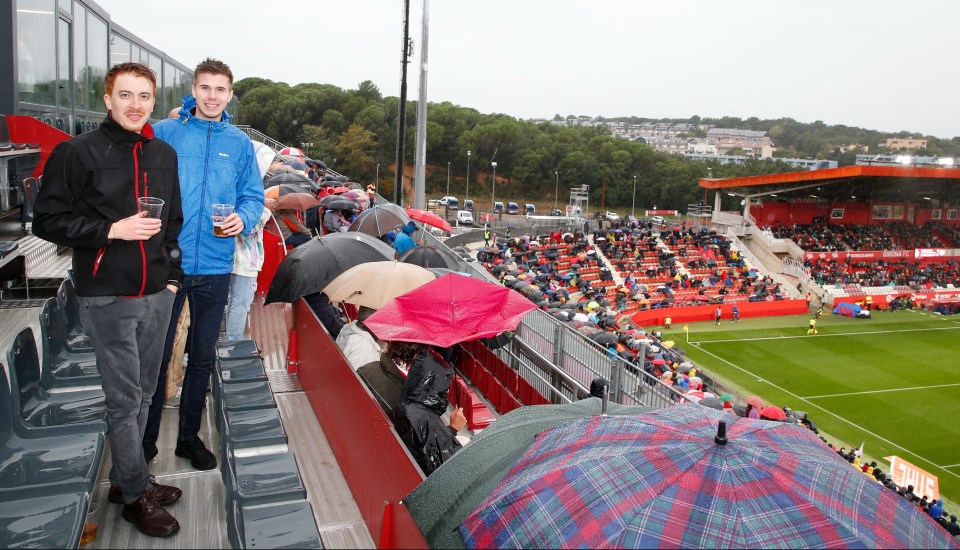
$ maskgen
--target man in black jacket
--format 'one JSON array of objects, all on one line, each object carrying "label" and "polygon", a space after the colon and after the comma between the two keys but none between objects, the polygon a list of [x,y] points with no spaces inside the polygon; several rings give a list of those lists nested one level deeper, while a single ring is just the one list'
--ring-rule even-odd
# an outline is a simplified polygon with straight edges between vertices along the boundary
[{"label": "man in black jacket", "polygon": [[[183,277],[177,240],[183,220],[180,199],[176,153],[168,144],[154,138],[147,120],[155,104],[156,78],[152,70],[135,62],[115,66],[105,75],[105,103],[109,113],[100,128],[57,145],[46,162],[42,187],[35,204],[34,234],[57,244],[73,247],[73,276],[79,299],[81,321],[93,344],[104,391],[113,464],[110,474],[109,501],[124,504],[121,516],[149,536],[169,536],[179,531],[179,523],[162,507],[175,503],[182,495],[179,488],[157,484],[150,474],[141,447],[149,406],[157,384],[161,356],[173,302]],[[142,198],[162,199],[162,211],[155,217],[139,206]]]}]

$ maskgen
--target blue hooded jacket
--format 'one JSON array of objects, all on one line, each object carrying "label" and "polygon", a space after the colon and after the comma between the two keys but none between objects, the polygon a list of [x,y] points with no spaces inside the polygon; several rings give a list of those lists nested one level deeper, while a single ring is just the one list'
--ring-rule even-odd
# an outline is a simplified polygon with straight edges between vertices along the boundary
[{"label": "blue hooded jacket", "polygon": [[235,239],[214,237],[212,221],[212,204],[232,204],[244,223],[243,235],[247,235],[257,223],[262,212],[264,201],[264,191],[252,143],[244,133],[228,123],[229,115],[225,110],[220,121],[208,121],[197,118],[191,113],[197,101],[191,95],[185,97],[177,119],[164,119],[154,126],[155,136],[172,145],[177,152],[179,177],[184,220],[179,239],[182,256],[181,265],[186,275],[218,275],[231,273],[234,260]]}]

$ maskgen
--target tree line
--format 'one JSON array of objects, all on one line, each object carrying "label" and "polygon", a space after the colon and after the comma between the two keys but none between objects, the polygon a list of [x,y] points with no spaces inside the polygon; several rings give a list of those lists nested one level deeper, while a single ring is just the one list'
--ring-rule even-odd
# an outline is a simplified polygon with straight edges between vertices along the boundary
[{"label": "tree line", "polygon": [[[490,197],[494,160],[496,164],[496,195],[507,200],[551,202],[557,194],[559,205],[567,204],[571,187],[590,186],[590,204],[599,206],[603,200],[607,208],[630,208],[634,200],[638,209],[654,207],[686,211],[686,205],[706,199],[697,181],[707,176],[721,178],[793,171],[797,169],[777,160],[753,161],[740,165],[699,162],[660,153],[641,143],[611,136],[601,127],[558,126],[550,122],[535,123],[501,114],[485,114],[444,101],[428,105],[426,193],[432,195],[446,193],[448,168],[451,194],[466,197],[468,150],[470,175],[469,192],[470,198]],[[385,97],[371,81],[361,82],[354,91],[327,84],[310,83],[293,86],[260,78],[246,78],[233,85],[239,100],[238,123],[248,125],[284,143],[302,148],[309,157],[325,161],[330,167],[360,183],[372,183],[379,173],[381,194],[388,197],[393,194],[399,98]],[[883,134],[855,128],[798,123],[787,118],[774,121],[726,118],[713,120],[696,117],[675,122],[712,123],[716,126],[767,130],[779,148],[797,151],[789,155],[831,159],[830,147],[852,142],[876,144]],[[407,179],[412,174],[415,139],[416,101],[409,101],[407,111],[406,153]],[[927,149],[957,152],[960,141],[932,140]],[[626,121],[647,121],[635,117]]]}]

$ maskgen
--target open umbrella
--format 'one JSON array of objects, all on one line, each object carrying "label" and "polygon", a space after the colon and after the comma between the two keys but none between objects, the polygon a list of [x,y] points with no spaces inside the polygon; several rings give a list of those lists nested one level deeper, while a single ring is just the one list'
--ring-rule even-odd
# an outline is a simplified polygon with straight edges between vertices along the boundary
[{"label": "open umbrella", "polygon": [[452,232],[452,227],[448,222],[439,216],[431,212],[418,209],[408,208],[407,207],[406,212],[411,219],[416,220],[428,225],[441,229],[445,231]]},{"label": "open umbrella", "polygon": [[764,419],[777,421],[785,419],[786,415],[784,411],[780,407],[772,406],[773,405],[764,407],[760,410],[760,416]]},{"label": "open umbrella", "polygon": [[337,276],[351,267],[365,262],[389,260],[394,257],[394,250],[383,242],[366,234],[340,232],[313,239],[291,250],[278,267],[265,299],[265,304],[276,302],[293,302],[303,296],[320,292]]},{"label": "open umbrella", "polygon": [[320,200],[320,204],[329,210],[354,210],[358,209],[358,204],[351,200],[342,198],[336,195],[329,195]]},{"label": "open umbrella", "polygon": [[743,419],[691,403],[632,416],[597,416],[575,420],[543,432],[491,494],[458,528],[467,547],[498,548],[635,548],[662,547],[722,548],[901,547],[924,548],[956,546],[947,533],[908,501],[854,469],[807,429],[796,425]]},{"label": "open umbrella", "polygon": [[288,156],[297,157],[301,159],[305,158],[305,154],[299,149],[294,147],[287,147],[280,150],[279,153],[281,155]]},{"label": "open umbrella", "polygon": [[365,325],[381,340],[416,342],[444,347],[448,347],[456,343],[490,337],[509,330],[515,330],[525,314],[537,307],[514,291],[496,284],[452,274],[441,277],[395,299],[365,321]]},{"label": "open umbrella", "polygon": [[286,166],[288,166],[299,172],[305,173],[308,169],[307,165],[300,161],[296,160],[291,160],[283,163]]},{"label": "open umbrella", "polygon": [[265,144],[259,142],[253,141],[254,153],[257,162],[260,175],[261,178],[265,176],[277,153],[271,148]]},{"label": "open umbrella", "polygon": [[305,189],[295,184],[279,184],[268,187],[263,191],[266,198],[279,198],[279,196],[295,193],[304,193]]},{"label": "open umbrella", "polygon": [[747,404],[750,405],[759,410],[764,408],[764,402],[759,397],[755,396],[751,396],[747,398]]},{"label": "open umbrella", "polygon": [[603,346],[606,346],[617,343],[617,338],[616,334],[609,332],[600,330],[592,333],[588,335],[589,339]]},{"label": "open umbrella", "polygon": [[[601,399],[591,398],[560,405],[533,405],[516,409],[501,417],[473,439],[470,444],[454,455],[403,500],[431,548],[463,548],[463,542],[455,529],[496,486],[533,442],[538,434],[556,425],[579,418],[601,414]],[[613,415],[637,414],[650,409],[625,406],[610,402],[606,414]]]},{"label": "open umbrella", "polygon": [[417,265],[427,268],[445,268],[457,271],[461,268],[456,255],[444,248],[429,246],[417,246],[401,254],[399,258],[400,261]]},{"label": "open umbrella", "polygon": [[348,230],[350,232],[362,232],[377,237],[381,237],[390,231],[395,229],[399,226],[404,225],[410,221],[403,208],[394,204],[388,204],[384,205],[379,205],[363,211],[351,224]]},{"label": "open umbrella", "polygon": [[419,266],[393,261],[375,261],[353,266],[336,277],[322,290],[332,302],[345,302],[378,310],[395,298],[436,278],[435,274]]},{"label": "open umbrella", "polygon": [[276,210],[294,210],[303,211],[320,204],[319,200],[311,194],[307,193],[289,193],[281,195],[277,200],[276,205]]},{"label": "open umbrella", "polygon": [[305,176],[291,172],[283,172],[265,179],[265,187],[268,187],[281,184],[294,184],[306,190],[311,191],[319,190],[320,186]]}]

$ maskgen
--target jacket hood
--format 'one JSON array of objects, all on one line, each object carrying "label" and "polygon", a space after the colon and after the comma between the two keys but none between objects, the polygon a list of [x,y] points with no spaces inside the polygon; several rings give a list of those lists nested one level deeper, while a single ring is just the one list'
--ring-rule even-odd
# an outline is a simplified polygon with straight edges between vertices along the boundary
[{"label": "jacket hood", "polygon": [[[184,97],[182,101],[182,105],[178,115],[182,123],[191,118],[196,118],[194,111],[197,105],[196,100],[192,94]],[[220,122],[223,123],[227,123],[232,117],[225,108],[222,114]]]},{"label": "jacket hood", "polygon": [[446,411],[448,403],[447,394],[453,374],[453,369],[446,364],[441,357],[432,352],[428,351],[415,358],[406,379],[401,397],[401,403],[419,403],[429,408],[441,416]]}]

